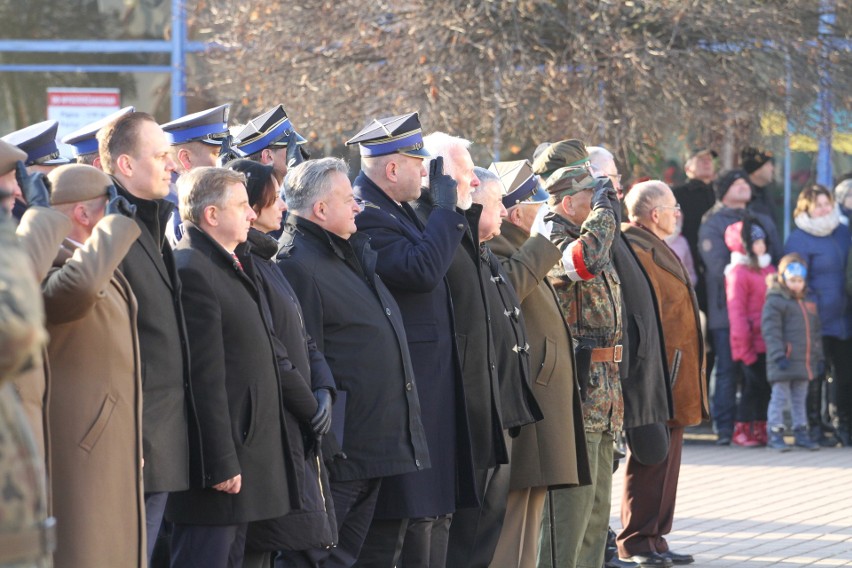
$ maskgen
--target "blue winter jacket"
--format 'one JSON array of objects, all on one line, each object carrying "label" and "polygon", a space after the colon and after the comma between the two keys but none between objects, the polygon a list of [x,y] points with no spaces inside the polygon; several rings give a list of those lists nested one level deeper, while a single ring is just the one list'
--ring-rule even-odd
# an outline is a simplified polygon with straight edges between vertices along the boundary
[{"label": "blue winter jacket", "polygon": [[808,264],[807,286],[815,294],[822,327],[822,335],[844,339],[849,337],[852,330],[852,314],[845,290],[845,274],[847,258],[850,248],[850,232],[847,226],[841,224],[828,236],[816,236],[808,233],[799,228],[792,231],[785,245],[785,254],[798,253]]}]

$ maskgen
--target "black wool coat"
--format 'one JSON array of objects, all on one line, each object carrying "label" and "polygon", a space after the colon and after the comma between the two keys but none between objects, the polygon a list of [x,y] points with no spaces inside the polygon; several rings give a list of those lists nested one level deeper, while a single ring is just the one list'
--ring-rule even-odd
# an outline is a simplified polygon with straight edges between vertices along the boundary
[{"label": "black wool coat", "polygon": [[277,239],[251,228],[247,243],[240,244],[235,252],[260,293],[261,305],[272,332],[282,394],[285,441],[289,459],[287,460],[291,510],[283,517],[250,523],[245,546],[250,550],[302,550],[327,547],[337,543],[337,530],[334,507],[331,499],[327,469],[323,463],[310,423],[317,409],[317,402],[313,391],[323,388],[335,393],[334,379],[325,358],[305,329],[303,313],[295,292],[274,261],[278,248]]},{"label": "black wool coat", "polygon": [[[237,524],[281,516],[290,509],[282,397],[279,385],[278,366],[270,330],[264,317],[258,292],[253,282],[222,247],[195,225],[185,221],[186,232],[175,252],[176,263],[183,282],[182,298],[186,309],[186,318],[196,392],[196,407],[202,432],[201,449],[203,453],[206,474],[204,486],[169,495],[166,516],[171,521],[186,524],[209,525]],[[242,487],[238,494],[227,494],[211,488],[237,475],[242,475]]]},{"label": "black wool coat", "polygon": [[456,345],[451,302],[446,275],[465,230],[465,217],[454,211],[436,210],[424,225],[410,205],[396,203],[362,172],[355,180],[353,189],[363,208],[356,221],[359,232],[370,236],[370,247],[377,252],[376,271],[393,295],[401,311],[416,379],[420,385],[419,394],[432,469],[383,479],[374,517],[381,519],[417,518],[453,513],[457,506],[478,506],[463,384]]},{"label": "black wool coat", "polygon": [[169,492],[183,490],[203,482],[204,472],[200,451],[190,452],[190,447],[198,448],[199,426],[195,415],[188,345],[181,294],[182,289],[172,250],[165,238],[165,228],[174,205],[166,200],[146,200],[135,197],[114,180],[118,192],[137,207],[136,220],[142,232],[118,268],[129,282],[138,304],[137,326],[141,362],[143,397],[143,456],[145,460],[143,475],[146,492]]},{"label": "black wool coat", "polygon": [[658,315],[657,300],[648,277],[629,244],[619,229],[612,245],[613,262],[621,282],[625,319],[623,324],[625,343],[621,383],[625,407],[624,416],[624,430],[651,424],[665,423],[673,417],[672,395],[663,335]]},{"label": "black wool coat", "polygon": [[391,294],[375,274],[376,255],[369,247],[366,236],[356,234],[345,240],[324,230],[313,222],[293,215],[289,218],[281,240],[282,250],[278,257],[279,266],[293,287],[303,307],[306,328],[324,354],[333,374],[337,390],[332,427],[332,433],[343,452],[336,452],[329,466],[332,482],[376,478],[423,470],[431,466],[421,415],[418,387],[409,355],[401,313]]},{"label": "black wool coat", "polygon": [[527,335],[525,322],[520,300],[509,278],[499,260],[487,246],[481,244],[480,257],[483,273],[487,275],[486,292],[491,314],[491,325],[494,335],[503,425],[513,436],[517,435],[519,427],[537,422],[543,419],[543,415],[531,388],[530,352],[531,348]]},{"label": "black wool coat", "polygon": [[[491,322],[492,317],[486,296],[486,284],[491,274],[483,272],[479,256],[478,225],[483,206],[473,203],[468,210],[459,212],[465,217],[465,232],[455,252],[447,274],[453,308],[456,341],[461,364],[469,426],[475,467],[482,470],[508,463],[509,457],[502,431],[500,388],[497,375],[497,359]],[[425,225],[434,210],[430,195],[425,191],[412,205],[421,222]]]}]

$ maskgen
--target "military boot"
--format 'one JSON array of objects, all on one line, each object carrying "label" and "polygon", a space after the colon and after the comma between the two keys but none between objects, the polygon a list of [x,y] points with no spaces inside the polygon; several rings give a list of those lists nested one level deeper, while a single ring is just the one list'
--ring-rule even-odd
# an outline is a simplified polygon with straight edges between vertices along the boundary
[{"label": "military boot", "polygon": [[819,444],[811,439],[807,426],[803,425],[795,426],[793,430],[795,438],[794,446],[813,451],[819,449]]},{"label": "military boot", "polygon": [[767,447],[772,450],[783,452],[789,452],[792,448],[784,440],[784,426],[773,426],[769,432],[769,438]]}]

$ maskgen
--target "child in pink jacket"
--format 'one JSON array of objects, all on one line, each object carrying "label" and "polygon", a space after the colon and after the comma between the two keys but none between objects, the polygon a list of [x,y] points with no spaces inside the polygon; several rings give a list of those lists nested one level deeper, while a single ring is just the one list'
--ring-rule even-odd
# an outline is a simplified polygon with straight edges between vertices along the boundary
[{"label": "child in pink jacket", "polygon": [[765,446],[767,442],[766,423],[767,411],[771,390],[766,377],[766,348],[761,333],[761,318],[767,287],[766,277],[776,271],[767,252],[766,232],[755,219],[747,218],[727,227],[724,240],[731,253],[731,262],[725,269],[726,296],[730,327],[730,338],[732,358],[739,366],[743,380],[740,399],[737,408],[732,442],[736,445],[747,447]]}]

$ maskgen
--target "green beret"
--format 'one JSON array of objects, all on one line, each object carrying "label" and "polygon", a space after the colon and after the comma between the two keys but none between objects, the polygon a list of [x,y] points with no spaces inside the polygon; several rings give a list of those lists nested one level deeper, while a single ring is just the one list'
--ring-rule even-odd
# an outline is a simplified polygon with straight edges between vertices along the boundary
[{"label": "green beret", "polygon": [[55,168],[49,173],[48,177],[52,185],[51,204],[56,205],[81,202],[107,195],[107,187],[113,184],[111,178],[99,169],[88,165],[78,164],[69,164]]},{"label": "green beret", "polygon": [[589,160],[589,156],[584,143],[580,140],[574,139],[569,139],[558,142],[551,145],[538,155],[533,164],[533,171],[540,176],[547,178],[560,168],[581,165]]}]

